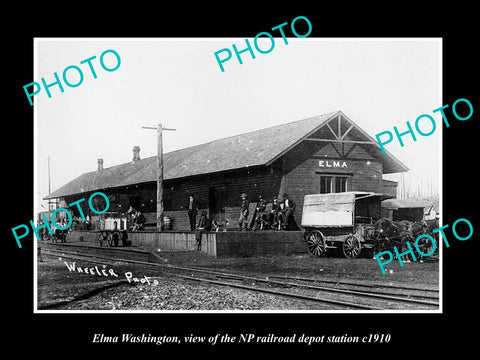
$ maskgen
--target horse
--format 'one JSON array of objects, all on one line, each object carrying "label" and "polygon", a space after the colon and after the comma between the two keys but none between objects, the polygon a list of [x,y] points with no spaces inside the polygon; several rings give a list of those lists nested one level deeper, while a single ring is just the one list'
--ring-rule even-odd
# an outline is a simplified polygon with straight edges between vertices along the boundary
[{"label": "horse", "polygon": [[[433,230],[439,228],[439,220],[437,219],[430,219],[432,220],[427,220],[425,221],[427,228],[427,233],[431,234]],[[436,236],[438,236],[438,232],[437,231]]]},{"label": "horse", "polygon": [[427,231],[427,223],[423,220],[419,222],[414,222],[407,220],[401,220],[396,223],[400,226],[403,227],[404,230],[410,232],[414,238],[416,238],[420,235],[425,234]]},{"label": "horse", "polygon": [[[400,253],[408,250],[405,242],[409,241],[412,248],[415,249],[417,246],[420,251],[416,251],[416,258],[423,259],[424,255],[421,253],[425,254],[429,253],[429,248],[431,245],[431,241],[425,238],[421,238],[418,242],[417,240],[418,237],[424,234],[431,234],[431,230],[429,233],[429,225],[426,221],[414,222],[406,220],[401,220],[397,222],[386,219],[379,219],[374,225],[378,235],[377,238],[376,251],[383,244],[383,249],[387,248],[391,251],[395,245]],[[411,259],[411,254],[407,256]]]},{"label": "horse", "polygon": [[432,243],[424,237],[419,240],[417,240],[418,237],[425,234],[430,234],[428,230],[428,226],[427,222],[423,220],[419,222],[414,222],[406,220],[402,220],[398,222],[404,229],[410,233],[415,244],[416,244],[420,251],[417,251],[418,258],[423,259],[424,255],[421,253],[425,254],[429,253],[429,249]]},{"label": "horse", "polygon": [[433,232],[433,230],[435,230],[439,228],[439,220],[437,219],[430,219],[432,220],[427,220],[425,221],[427,228],[425,232],[427,234],[431,235],[435,241],[436,243],[436,247],[435,251],[432,255],[438,255],[439,247],[440,247],[439,240],[439,232]]},{"label": "horse", "polygon": [[407,241],[411,241],[413,237],[413,233],[405,224],[401,224],[390,220],[385,218],[383,218],[376,221],[373,225],[377,236],[376,237],[374,249],[374,253],[387,249],[391,251],[395,246],[399,252],[403,252],[407,249],[406,245]]}]

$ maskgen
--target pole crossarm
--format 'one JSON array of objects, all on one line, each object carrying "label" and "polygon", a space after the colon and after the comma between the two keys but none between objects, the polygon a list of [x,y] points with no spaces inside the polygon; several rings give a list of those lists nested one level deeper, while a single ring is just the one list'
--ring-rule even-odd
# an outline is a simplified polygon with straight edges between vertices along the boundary
[{"label": "pole crossarm", "polygon": [[[158,126],[154,127],[148,126],[142,126],[143,129],[149,129],[158,130]],[[162,127],[162,130],[175,131],[177,130],[175,129]]]}]

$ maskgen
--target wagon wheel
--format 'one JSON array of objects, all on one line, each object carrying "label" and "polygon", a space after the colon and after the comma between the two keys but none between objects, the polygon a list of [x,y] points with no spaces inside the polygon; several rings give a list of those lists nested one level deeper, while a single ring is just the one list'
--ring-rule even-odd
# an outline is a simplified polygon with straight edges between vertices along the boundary
[{"label": "wagon wheel", "polygon": [[308,234],[306,238],[308,250],[311,255],[315,257],[319,257],[325,254],[326,250],[325,238],[323,234],[319,231],[318,230],[314,230]]},{"label": "wagon wheel", "polygon": [[360,254],[361,249],[361,245],[359,240],[354,235],[350,235],[344,240],[342,248],[343,248],[343,253],[346,258],[354,259],[355,258]]}]

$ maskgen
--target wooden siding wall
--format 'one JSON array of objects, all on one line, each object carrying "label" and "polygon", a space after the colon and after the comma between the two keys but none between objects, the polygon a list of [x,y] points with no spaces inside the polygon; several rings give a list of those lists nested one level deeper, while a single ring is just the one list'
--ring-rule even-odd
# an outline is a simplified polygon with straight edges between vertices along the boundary
[{"label": "wooden siding wall", "polygon": [[[179,232],[171,231],[167,232],[145,231],[139,231],[135,232],[128,232],[128,238],[132,243],[133,246],[142,248],[150,251],[157,252],[158,250],[165,251],[179,250],[184,251],[192,251],[197,249],[197,244],[194,232]],[[97,245],[99,244],[99,231],[73,231],[69,236],[68,241],[81,241]],[[122,243],[120,239],[119,243],[120,247]],[[105,243],[104,246],[108,246]]]},{"label": "wooden siding wall", "polygon": [[302,254],[307,253],[307,246],[303,237],[303,233],[299,231],[283,232],[270,231],[260,232],[242,232],[237,231],[233,232],[221,232],[208,234],[202,247],[205,246],[205,252],[210,255],[218,258],[227,257],[247,257],[277,255],[285,255]]},{"label": "wooden siding wall", "polygon": [[391,181],[382,181],[383,188],[383,192],[391,195],[395,197],[397,196],[397,187],[399,185],[395,182]]},{"label": "wooden siding wall", "polygon": [[[243,232],[233,231],[231,232],[210,232],[202,234],[201,251],[213,257],[245,257],[277,255],[307,254],[307,247],[301,231],[282,232],[271,231],[261,232]],[[197,251],[197,244],[194,232],[178,232],[174,231],[161,233],[149,231],[128,232],[129,239],[134,247],[123,248],[120,241],[120,247],[107,247],[106,243],[103,248],[98,248],[98,232],[90,231],[73,231],[69,236],[68,242],[83,241],[92,244],[91,249],[97,254],[107,254],[121,256],[139,260],[139,256],[146,257],[141,261],[154,261],[153,255],[149,256],[149,252],[158,253],[158,251]]]},{"label": "wooden siding wall", "polygon": [[217,257],[216,244],[216,235],[219,233],[214,232],[210,232],[208,233],[204,233],[202,234],[201,247],[201,251],[215,258]]},{"label": "wooden siding wall", "polygon": [[278,196],[282,173],[278,168],[262,167],[263,168],[252,169],[221,174],[216,174],[200,178],[182,179],[175,181],[170,181],[165,185],[171,192],[171,210],[165,211],[165,215],[172,218],[172,230],[185,230],[189,229],[189,221],[186,208],[189,194],[193,194],[194,198],[199,202],[200,210],[197,216],[198,221],[202,210],[206,210],[210,218],[209,208],[209,187],[226,186],[226,201],[225,214],[229,221],[229,227],[234,228],[238,227],[239,210],[241,201],[240,197],[243,192],[247,193],[248,199],[250,202],[257,201],[260,194],[270,202],[274,196]]},{"label": "wooden siding wall", "polygon": [[303,233],[299,231],[283,232],[270,231],[262,232],[241,232],[236,231],[232,232],[211,232],[202,234],[202,238],[201,251],[215,258],[242,257],[247,257],[277,255],[287,255],[304,254],[308,252],[306,243],[303,237]]}]

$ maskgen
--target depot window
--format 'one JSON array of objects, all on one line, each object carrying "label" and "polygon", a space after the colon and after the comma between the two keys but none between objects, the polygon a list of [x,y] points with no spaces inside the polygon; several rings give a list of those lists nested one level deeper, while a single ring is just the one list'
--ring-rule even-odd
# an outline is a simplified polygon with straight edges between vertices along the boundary
[{"label": "depot window", "polygon": [[320,176],[320,193],[324,194],[327,193],[338,193],[347,191],[347,183],[348,177],[344,176],[326,175],[322,175],[324,176]]}]

